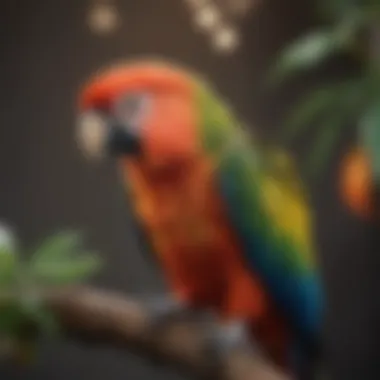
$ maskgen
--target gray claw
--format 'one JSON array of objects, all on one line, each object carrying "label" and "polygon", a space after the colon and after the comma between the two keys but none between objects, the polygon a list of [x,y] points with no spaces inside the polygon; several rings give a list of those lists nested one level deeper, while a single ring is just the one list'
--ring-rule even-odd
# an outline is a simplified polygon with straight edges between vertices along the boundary
[{"label": "gray claw", "polygon": [[206,354],[210,357],[210,361],[212,368],[220,368],[220,366],[225,360],[228,354],[229,354],[233,351],[239,350],[247,352],[257,350],[256,346],[254,344],[250,339],[250,334],[244,322],[240,321],[232,321],[225,324],[215,323],[210,326],[206,332],[206,348],[205,346]]},{"label": "gray claw", "polygon": [[169,295],[157,295],[153,296],[147,297],[143,299],[143,303],[146,308],[148,312],[149,316],[150,329],[152,333],[159,332],[161,328],[165,328],[168,324],[174,321],[181,320],[185,320],[190,318],[193,314],[193,310],[185,303]]}]

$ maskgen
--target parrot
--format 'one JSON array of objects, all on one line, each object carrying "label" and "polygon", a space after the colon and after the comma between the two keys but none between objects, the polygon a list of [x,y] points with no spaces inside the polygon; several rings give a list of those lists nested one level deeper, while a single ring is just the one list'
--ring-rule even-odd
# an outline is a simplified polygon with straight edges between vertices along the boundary
[{"label": "parrot", "polygon": [[307,197],[291,156],[281,149],[264,146],[235,115],[232,109],[212,85],[197,73],[170,62],[144,59],[117,64],[96,73],[81,88],[78,98],[77,141],[86,157],[93,159],[114,158],[138,224],[162,270],[170,288],[169,295],[152,296],[148,302],[152,316],[152,326],[191,310],[212,310],[218,323],[208,331],[211,351],[221,358],[232,349],[240,347],[262,350],[276,364],[291,372],[299,380],[312,379],[320,353],[320,341],[323,310],[323,292],[321,275],[312,232],[312,219]]}]

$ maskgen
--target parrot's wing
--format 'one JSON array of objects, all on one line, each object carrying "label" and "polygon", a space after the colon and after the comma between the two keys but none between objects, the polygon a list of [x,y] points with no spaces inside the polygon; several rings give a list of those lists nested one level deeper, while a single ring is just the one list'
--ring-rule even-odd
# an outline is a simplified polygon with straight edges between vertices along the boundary
[{"label": "parrot's wing", "polygon": [[311,230],[310,213],[301,186],[289,161],[283,159],[287,157],[279,153],[267,152],[260,154],[245,142],[241,147],[227,151],[219,161],[218,172],[219,186],[229,217],[242,246],[248,267],[254,268],[261,278],[277,307],[282,313],[294,332],[306,339],[314,340],[314,336],[318,334],[321,316],[321,288],[317,262],[314,253]]}]

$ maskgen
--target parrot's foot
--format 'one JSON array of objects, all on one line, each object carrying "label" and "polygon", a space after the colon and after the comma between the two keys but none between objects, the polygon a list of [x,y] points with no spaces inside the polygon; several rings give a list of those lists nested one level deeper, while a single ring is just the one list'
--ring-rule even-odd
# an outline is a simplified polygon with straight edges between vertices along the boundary
[{"label": "parrot's foot", "polygon": [[173,322],[178,321],[193,319],[193,310],[188,304],[169,295],[156,296],[158,295],[143,299],[143,303],[149,315],[149,333],[156,334]]},{"label": "parrot's foot", "polygon": [[214,372],[220,370],[229,354],[234,351],[252,352],[257,352],[258,349],[250,338],[250,333],[244,322],[240,321],[233,321],[226,323],[222,323],[212,324],[206,333],[206,342],[205,353],[209,358],[210,368],[210,372]]},{"label": "parrot's foot", "polygon": [[[142,302],[148,314],[148,324],[146,333],[149,338],[153,337],[154,339],[159,337],[162,332],[174,322],[178,322],[188,320],[194,318],[194,310],[185,302],[183,302],[170,295],[154,295],[149,297],[143,298]],[[161,362],[152,359],[152,364],[158,367],[162,366]]]}]

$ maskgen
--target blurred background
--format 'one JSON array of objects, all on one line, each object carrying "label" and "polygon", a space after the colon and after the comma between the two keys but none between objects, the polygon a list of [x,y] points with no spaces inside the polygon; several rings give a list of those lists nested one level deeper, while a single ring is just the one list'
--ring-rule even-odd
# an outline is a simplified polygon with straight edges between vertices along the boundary
[{"label": "blurred background", "polygon": [[[275,90],[268,91],[264,77],[282,46],[318,23],[312,1],[296,0],[227,0],[211,3],[224,12],[226,21],[217,33],[212,30],[215,9],[205,8],[200,12],[195,0],[121,0],[117,1],[61,0],[4,0],[1,5],[0,20],[0,80],[2,92],[0,107],[0,203],[1,217],[14,227],[27,249],[36,244],[45,236],[67,226],[84,232],[89,245],[102,253],[108,265],[95,282],[106,288],[133,293],[156,289],[163,284],[161,277],[140,252],[137,240],[133,233],[126,203],[112,163],[94,166],[83,160],[74,142],[75,109],[76,95],[81,84],[95,71],[116,61],[144,56],[160,56],[184,64],[206,76],[232,105],[238,115],[258,133],[270,138],[281,129],[286,112],[312,88],[321,83],[349,76],[359,69],[348,57],[338,55],[313,71],[294,78]],[[361,220],[342,205],[337,189],[339,165],[345,152],[355,144],[355,125],[342,132],[319,181],[307,181],[315,210],[317,240],[328,297],[325,344],[326,354],[333,371],[334,379],[380,379],[379,309],[378,232],[374,226]],[[168,369],[154,367],[144,359],[106,348],[76,346],[70,343],[58,343],[44,348],[37,365],[25,371],[5,364],[0,367],[0,379],[70,380],[75,379],[183,379]],[[310,149],[313,135],[307,134],[289,147],[301,163]]]}]

